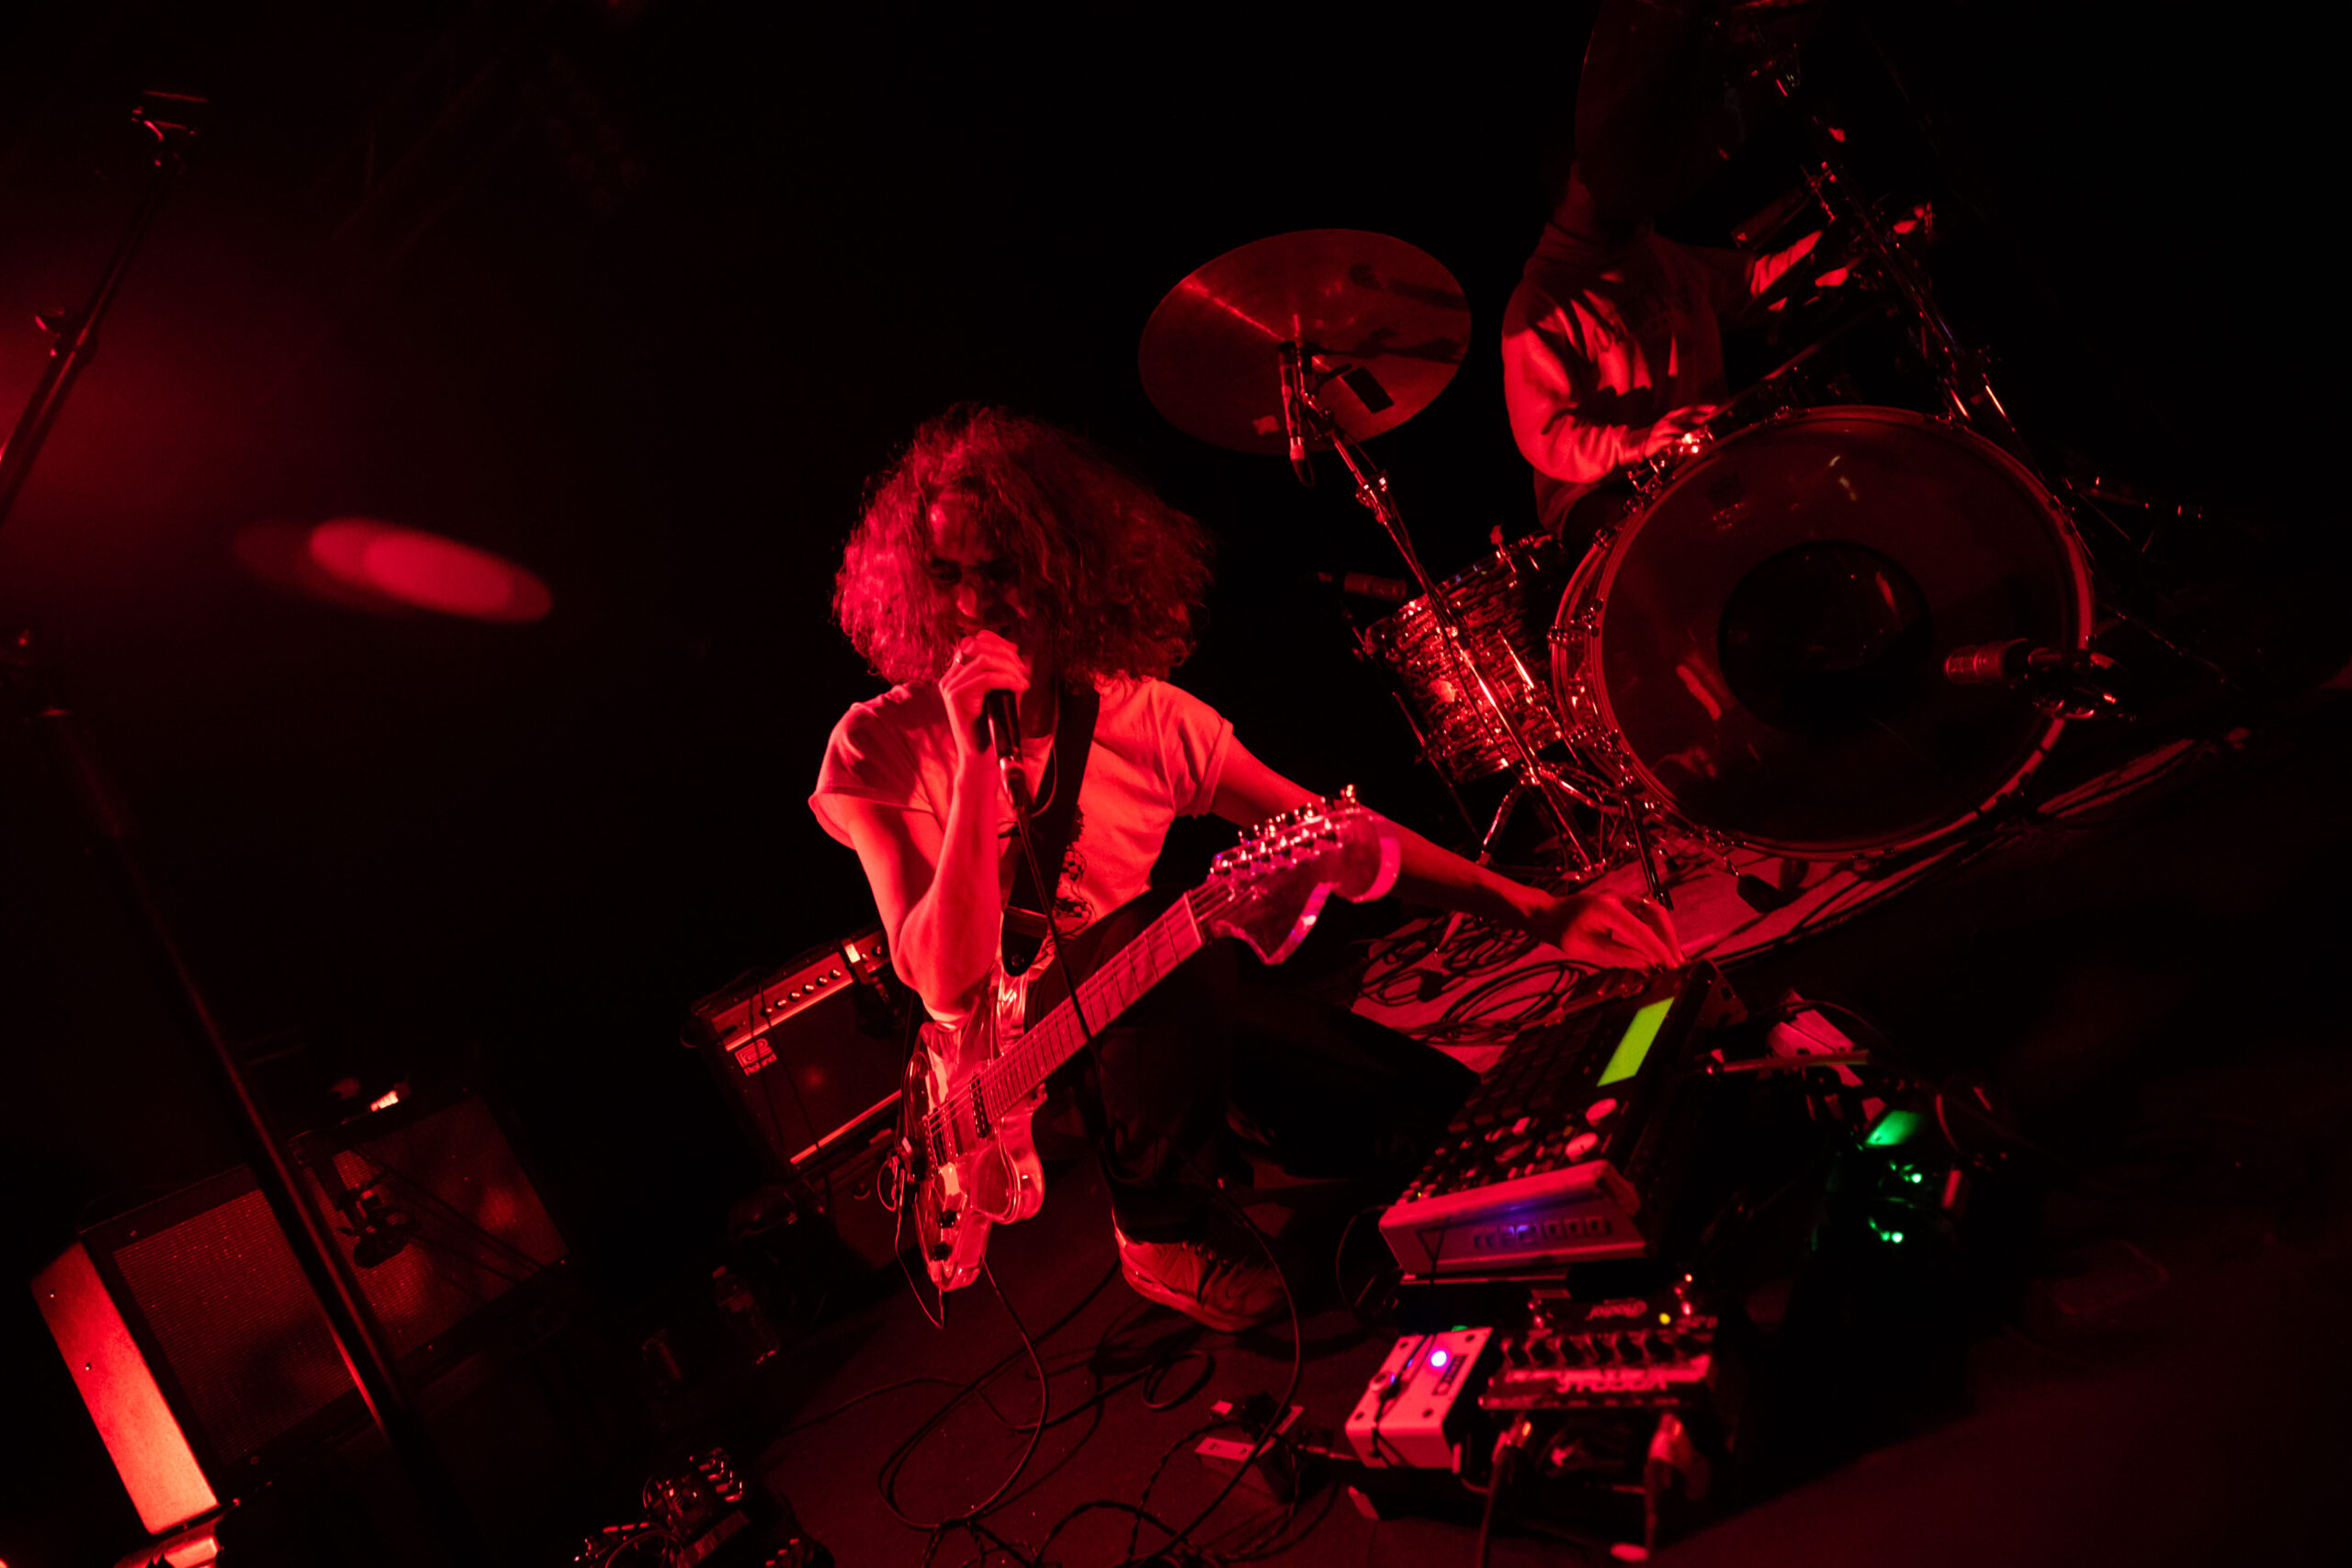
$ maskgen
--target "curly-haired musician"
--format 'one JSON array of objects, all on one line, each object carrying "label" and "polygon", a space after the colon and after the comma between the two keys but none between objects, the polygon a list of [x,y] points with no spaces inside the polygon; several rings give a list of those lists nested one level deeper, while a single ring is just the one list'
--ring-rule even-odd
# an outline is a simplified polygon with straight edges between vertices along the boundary
[{"label": "curly-haired musician", "polygon": [[[1071,768],[1052,745],[1068,694],[1092,692],[1099,702],[1058,886],[1048,894],[1057,938],[1066,940],[1141,897],[1173,818],[1211,812],[1245,826],[1317,798],[1256,759],[1215,710],[1163,679],[1191,649],[1193,615],[1207,584],[1207,539],[1197,525],[1076,435],[1001,409],[964,406],[925,425],[873,487],[839,571],[835,609],[845,633],[891,689],[850,709],[833,730],[810,805],[828,831],[859,853],[901,974],[937,1021],[955,1023],[983,1004],[1000,961],[1006,898],[1016,879],[1012,807],[986,736],[982,700],[995,689],[1016,693],[1022,765],[1045,814]],[[1216,1211],[1207,1188],[1225,1157],[1229,1046],[1219,1027],[1217,986],[1160,986],[1056,1080],[1062,1122],[1099,1149],[1110,1189],[1123,1272],[1139,1292],[1222,1329],[1261,1322],[1282,1309],[1278,1279]],[[1405,897],[1504,922],[1594,964],[1648,967],[1679,961],[1670,926],[1656,908],[1605,894],[1562,897],[1512,883],[1400,829]]]}]

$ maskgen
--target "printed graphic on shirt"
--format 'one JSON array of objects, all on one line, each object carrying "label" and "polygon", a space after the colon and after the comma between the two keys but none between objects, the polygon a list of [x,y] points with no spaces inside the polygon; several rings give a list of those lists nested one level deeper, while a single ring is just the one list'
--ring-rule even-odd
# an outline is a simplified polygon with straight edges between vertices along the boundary
[{"label": "printed graphic on shirt", "polygon": [[1073,828],[1065,852],[1054,902],[1057,923],[1064,930],[1081,929],[1091,923],[1094,912],[1091,903],[1076,891],[1086,874],[1087,863],[1084,849],[1085,813],[1082,805],[1073,809]]}]

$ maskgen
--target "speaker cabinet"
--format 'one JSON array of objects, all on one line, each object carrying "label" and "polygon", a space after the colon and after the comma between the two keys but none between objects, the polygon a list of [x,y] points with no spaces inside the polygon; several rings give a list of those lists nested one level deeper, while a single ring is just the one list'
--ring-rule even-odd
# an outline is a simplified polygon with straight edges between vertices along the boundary
[{"label": "speaker cabinet", "polygon": [[768,1176],[768,1185],[750,1202],[757,1206],[781,1194],[793,1212],[822,1220],[842,1262],[865,1270],[889,1265],[901,1243],[894,1214],[876,1200],[875,1187],[896,1111],[913,997],[891,970],[879,928],[870,928],[706,998],[695,1005],[685,1026],[686,1043],[699,1049]]},{"label": "speaker cabinet", "polygon": [[890,1114],[899,1087],[904,1029],[910,995],[891,971],[877,927],[803,954],[769,973],[713,994],[694,1005],[686,1028],[686,1042],[701,1050],[771,1177],[785,1178],[849,1154],[837,1146]]},{"label": "speaker cabinet", "polygon": [[[252,1488],[277,1460],[361,1417],[356,1389],[293,1253],[250,1172],[240,1168],[90,1229],[32,1281],[37,1303],[147,1529],[160,1534]],[[465,1348],[469,1331],[498,1300],[564,1257],[563,1241],[485,1105],[469,1099],[439,1111],[403,1105],[295,1142],[308,1197],[328,1215],[372,1317],[412,1382]]]}]

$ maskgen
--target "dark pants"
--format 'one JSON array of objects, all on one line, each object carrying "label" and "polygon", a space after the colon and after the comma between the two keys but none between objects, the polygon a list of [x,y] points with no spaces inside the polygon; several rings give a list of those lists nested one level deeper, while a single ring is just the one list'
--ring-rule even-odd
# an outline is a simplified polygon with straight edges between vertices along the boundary
[{"label": "dark pants", "polygon": [[[1210,1184],[1244,1172],[1237,1122],[1284,1168],[1300,1176],[1357,1179],[1394,1190],[1408,1179],[1476,1079],[1451,1058],[1354,1014],[1280,990],[1242,960],[1236,943],[1221,939],[1188,961],[1097,1036],[1093,1054],[1081,1053],[1049,1077],[1046,1105],[1037,1119],[1038,1147],[1050,1158],[1098,1152],[1120,1230],[1135,1240],[1169,1241],[1199,1234],[1214,1203]],[[1081,974],[1146,923],[1164,902],[1121,910],[1073,942],[1073,963]]]}]

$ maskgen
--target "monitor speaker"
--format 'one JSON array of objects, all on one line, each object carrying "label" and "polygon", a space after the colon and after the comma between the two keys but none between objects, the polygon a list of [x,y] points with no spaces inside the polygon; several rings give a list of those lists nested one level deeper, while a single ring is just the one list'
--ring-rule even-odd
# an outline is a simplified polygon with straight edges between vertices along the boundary
[{"label": "monitor speaker", "polygon": [[[36,1300],[147,1529],[159,1535],[249,1490],[271,1474],[277,1461],[361,1418],[356,1392],[294,1255],[250,1172],[239,1168],[90,1229],[33,1280]],[[371,1318],[413,1382],[460,1352],[495,1303],[564,1257],[562,1239],[486,1106],[470,1099],[436,1110],[404,1104],[294,1142],[308,1197],[329,1216]]]}]

